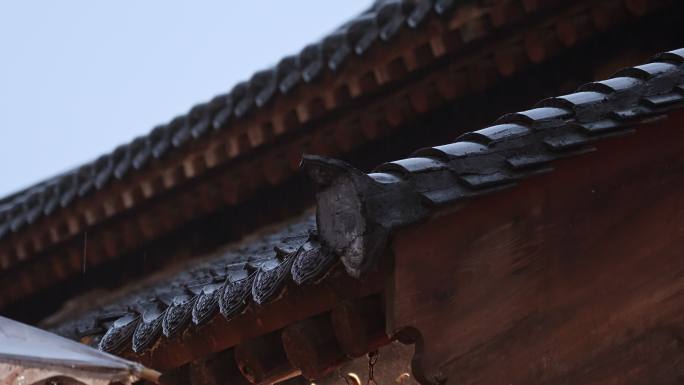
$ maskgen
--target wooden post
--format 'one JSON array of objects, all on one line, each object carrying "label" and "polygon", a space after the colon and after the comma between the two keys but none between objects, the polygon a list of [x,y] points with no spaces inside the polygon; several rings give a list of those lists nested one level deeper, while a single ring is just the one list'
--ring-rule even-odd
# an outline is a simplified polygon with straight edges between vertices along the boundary
[{"label": "wooden post", "polygon": [[282,331],[282,340],[286,355],[294,367],[300,369],[303,376],[309,379],[317,379],[329,373],[345,360],[345,356],[338,343],[330,319],[330,312],[304,320],[288,326]]},{"label": "wooden post", "polygon": [[356,358],[387,344],[390,340],[385,331],[385,319],[383,302],[379,294],[352,301],[345,301],[332,310],[331,315],[331,319],[335,334],[338,341],[344,352],[351,357]]},{"label": "wooden post", "polygon": [[289,378],[298,376],[300,372],[290,364],[284,350],[281,338],[281,330],[276,331],[245,342],[235,347],[235,359],[238,368],[244,377],[253,384],[269,384],[279,382]]}]

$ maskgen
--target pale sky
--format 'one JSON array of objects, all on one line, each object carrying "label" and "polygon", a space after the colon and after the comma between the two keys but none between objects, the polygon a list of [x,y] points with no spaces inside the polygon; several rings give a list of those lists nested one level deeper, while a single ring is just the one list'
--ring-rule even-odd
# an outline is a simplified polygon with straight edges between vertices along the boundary
[{"label": "pale sky", "polygon": [[316,40],[370,5],[370,0],[226,0],[222,1],[128,0],[104,1],[78,0],[0,0],[0,197],[90,160],[188,110],[191,106],[227,91],[239,81],[248,79],[253,72],[276,63],[283,56],[297,52],[307,44]]}]

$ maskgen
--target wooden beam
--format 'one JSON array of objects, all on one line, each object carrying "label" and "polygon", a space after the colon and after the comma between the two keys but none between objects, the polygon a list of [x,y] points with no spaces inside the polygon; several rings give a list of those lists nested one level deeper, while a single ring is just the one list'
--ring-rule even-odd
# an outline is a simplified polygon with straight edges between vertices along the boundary
[{"label": "wooden beam", "polygon": [[345,361],[345,355],[337,342],[330,318],[330,313],[322,314],[287,326],[282,333],[282,339],[286,354],[293,366],[301,370],[302,375],[309,379],[318,379],[329,373]]},{"label": "wooden beam", "polygon": [[234,359],[234,353],[232,349],[229,349],[210,356],[204,359],[198,360],[193,362],[188,365],[188,374],[190,385],[221,385],[225,384],[238,385],[248,385],[249,383],[242,375],[238,369]]},{"label": "wooden beam", "polygon": [[235,347],[235,359],[238,368],[245,378],[253,384],[268,384],[280,382],[285,379],[298,376],[300,372],[290,364],[284,350],[281,338],[281,331],[279,330],[245,342]]},{"label": "wooden beam", "polygon": [[331,313],[331,318],[337,340],[345,353],[352,358],[360,357],[370,351],[373,351],[386,344],[389,343],[390,339],[385,332],[385,323],[384,306],[381,295],[373,295],[364,298],[352,301],[345,301],[333,309]]}]

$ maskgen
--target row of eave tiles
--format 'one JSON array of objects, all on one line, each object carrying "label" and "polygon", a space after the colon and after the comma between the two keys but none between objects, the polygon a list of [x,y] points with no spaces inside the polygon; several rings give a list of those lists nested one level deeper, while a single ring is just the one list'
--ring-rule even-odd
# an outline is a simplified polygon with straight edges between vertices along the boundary
[{"label": "row of eave tiles", "polygon": [[255,109],[265,105],[277,94],[289,94],[298,84],[316,82],[325,70],[337,72],[350,57],[364,55],[376,41],[389,41],[403,28],[417,28],[431,11],[439,15],[445,15],[458,1],[452,0],[382,0],[374,3],[371,8],[343,25],[318,42],[306,46],[299,54],[283,58],[276,66],[257,72],[247,81],[237,84],[226,94],[217,96],[210,101],[193,107],[187,114],[173,119],[170,123],[158,126],[147,135],[139,137],[90,163],[85,164],[69,172],[57,176],[5,198],[0,203],[0,237],[32,223],[42,216],[47,216],[60,207],[66,207],[77,198],[104,187],[113,179],[121,179],[134,170],[142,168],[153,159],[158,159],[170,151],[211,132],[226,129],[230,120],[239,119]]}]

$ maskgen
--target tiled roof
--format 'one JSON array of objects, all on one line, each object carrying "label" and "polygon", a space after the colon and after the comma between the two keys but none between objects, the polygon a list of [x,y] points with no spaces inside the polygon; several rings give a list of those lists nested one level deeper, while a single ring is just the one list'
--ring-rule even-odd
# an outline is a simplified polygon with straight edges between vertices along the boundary
[{"label": "tiled roof", "polygon": [[341,161],[314,156],[306,156],[302,165],[318,184],[316,224],[313,217],[282,228],[274,233],[223,252],[213,259],[163,282],[137,291],[111,304],[82,316],[57,328],[59,333],[72,338],[101,335],[100,349],[117,352],[131,345],[136,353],[148,349],[162,336],[173,337],[191,325],[200,325],[218,312],[229,319],[241,313],[249,303],[262,304],[279,297],[288,281],[303,284],[321,280],[340,257],[350,275],[358,276],[369,270],[386,247],[388,238],[393,230],[426,218],[440,207],[513,186],[518,180],[551,170],[549,161],[592,151],[591,143],[599,139],[627,133],[637,125],[684,105],[684,48],[658,55],[651,63],[622,70],[609,79],[584,85],[575,93],[544,100],[531,110],[504,115],[492,126],[462,135],[454,143],[418,150],[409,158],[383,164],[370,174],[366,174]]},{"label": "tiled roof", "polygon": [[364,55],[375,42],[391,40],[401,29],[417,27],[430,12],[443,14],[457,2],[447,0],[378,0],[366,11],[338,28],[318,42],[308,45],[297,54],[283,58],[277,65],[255,73],[249,80],[236,84],[229,93],[214,97],[211,101],[194,106],[187,114],[177,117],[167,124],[156,127],[147,135],[139,137],[123,145],[91,162],[37,184],[0,200],[0,238],[52,213],[60,207],[67,207],[80,197],[103,188],[114,180],[118,180],[146,166],[151,160],[159,158],[213,132],[225,129],[230,121],[235,121],[264,106],[279,95],[291,94],[299,84],[314,82],[328,72],[338,71],[350,57]]},{"label": "tiled roof", "polygon": [[[319,80],[303,78],[300,70],[296,89],[283,94],[277,86],[268,103],[259,106],[250,92],[241,96],[251,108],[237,119],[237,107],[219,104],[215,110],[210,102],[192,110],[207,113],[185,115],[95,162],[0,201],[0,270],[17,279],[0,281],[0,306],[21,307],[19,300],[33,293],[47,293],[54,284],[71,281],[82,268],[83,241],[88,237],[88,247],[96,258],[88,258],[88,269],[138,251],[141,247],[190,222],[213,215],[227,207],[245,206],[262,191],[292,182],[303,151],[368,160],[366,154],[396,152],[410,141],[381,144],[379,138],[397,138],[420,131],[424,139],[437,133],[422,131],[415,122],[457,100],[459,104],[471,105],[481,91],[500,89],[501,82],[537,82],[538,66],[562,55],[571,61],[589,57],[580,68],[562,66],[570,79],[585,78],[592,63],[610,63],[629,46],[628,51],[653,51],[646,41],[661,47],[680,39],[670,32],[679,10],[673,0],[642,1],[624,0],[587,1],[551,0],[473,0],[457,2],[423,0],[377,3],[367,15],[376,15],[376,31],[386,28],[387,11],[400,9],[397,35],[385,41],[379,31],[370,50],[346,56],[344,68],[326,66],[328,55],[324,49]],[[223,110],[230,112],[230,117],[221,128],[212,126]],[[459,121],[475,121],[472,111],[456,113]],[[494,112],[498,107],[482,104],[474,110]],[[619,41],[623,34],[631,34],[639,38]],[[301,65],[302,54],[290,58]],[[243,94],[230,92],[226,101]],[[544,71],[547,78],[560,67]],[[286,80],[277,75],[274,81],[279,85]],[[350,23],[339,30],[352,31]],[[264,212],[272,215],[274,207]]]},{"label": "tiled roof", "polygon": [[313,216],[283,227],[272,233],[220,252],[214,257],[203,263],[163,281],[141,289],[127,295],[111,304],[79,316],[77,320],[63,323],[54,331],[70,338],[79,339],[84,336],[100,336],[99,349],[115,353],[132,346],[134,352],[142,352],[154,344],[162,335],[167,338],[173,338],[191,325],[201,325],[220,312],[227,320],[243,312],[249,303],[261,305],[279,297],[288,281],[300,285],[313,283],[323,278],[337,260],[336,256],[318,243]]},{"label": "tiled roof", "polygon": [[317,197],[320,236],[341,258],[350,274],[358,276],[374,264],[375,257],[384,250],[388,236],[394,229],[426,218],[439,207],[512,186],[521,179],[550,171],[552,160],[592,151],[592,141],[627,133],[638,124],[652,119],[670,109],[681,108],[684,103],[684,48],[657,55],[650,63],[618,71],[611,79],[585,84],[574,93],[544,100],[531,110],[504,115],[492,126],[462,135],[453,143],[418,150],[411,157],[383,164],[369,174],[365,174],[342,162],[308,155],[303,164],[321,187]]}]

